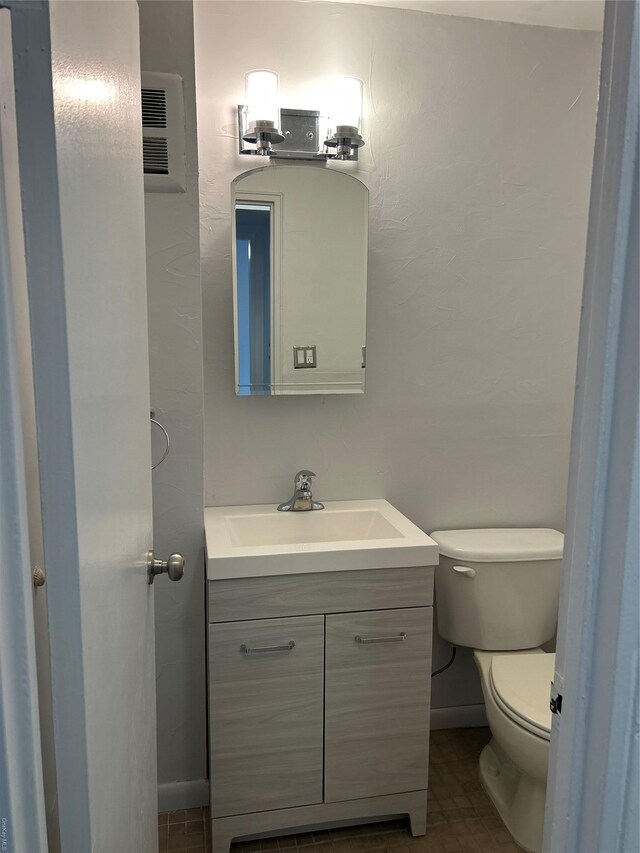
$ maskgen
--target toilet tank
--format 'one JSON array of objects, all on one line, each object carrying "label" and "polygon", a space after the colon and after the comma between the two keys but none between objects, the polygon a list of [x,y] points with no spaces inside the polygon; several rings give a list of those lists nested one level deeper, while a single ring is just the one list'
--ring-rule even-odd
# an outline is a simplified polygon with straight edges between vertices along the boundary
[{"label": "toilet tank", "polygon": [[440,547],[440,562],[435,574],[437,624],[439,634],[452,644],[486,650],[513,650],[534,648],[551,639],[556,630],[562,560],[563,536],[559,531],[543,528],[500,528],[435,531],[430,535]]}]

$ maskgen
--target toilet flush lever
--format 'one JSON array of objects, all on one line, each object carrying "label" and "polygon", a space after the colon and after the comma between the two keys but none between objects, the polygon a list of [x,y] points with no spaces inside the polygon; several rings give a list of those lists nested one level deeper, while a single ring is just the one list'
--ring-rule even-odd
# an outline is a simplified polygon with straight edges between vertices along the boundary
[{"label": "toilet flush lever", "polygon": [[183,577],[184,571],[185,560],[183,556],[177,553],[172,553],[166,561],[155,559],[154,551],[149,551],[147,557],[147,569],[148,583],[152,585],[157,574],[167,573],[170,581],[178,581]]},{"label": "toilet flush lever", "polygon": [[476,576],[476,570],[471,567],[463,566],[453,566],[453,570],[457,573],[472,578]]}]

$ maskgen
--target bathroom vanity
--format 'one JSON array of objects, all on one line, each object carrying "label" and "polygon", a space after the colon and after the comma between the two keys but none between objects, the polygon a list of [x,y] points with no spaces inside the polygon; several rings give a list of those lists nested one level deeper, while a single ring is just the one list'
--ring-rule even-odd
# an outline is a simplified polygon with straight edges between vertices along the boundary
[{"label": "bathroom vanity", "polygon": [[205,513],[208,576],[210,761],[212,834],[215,853],[226,853],[233,838],[293,831],[348,821],[363,822],[384,816],[409,815],[413,835],[424,834],[426,823],[433,587],[434,566],[438,560],[438,546],[385,501],[329,502],[322,513],[277,513],[274,507],[206,508]]}]

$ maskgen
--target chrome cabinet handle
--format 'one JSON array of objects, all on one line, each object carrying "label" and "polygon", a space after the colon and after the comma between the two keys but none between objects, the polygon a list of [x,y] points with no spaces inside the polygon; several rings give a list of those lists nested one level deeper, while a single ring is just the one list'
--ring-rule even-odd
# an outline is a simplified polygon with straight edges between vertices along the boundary
[{"label": "chrome cabinet handle", "polygon": [[402,632],[398,635],[377,637],[362,637],[359,635],[355,635],[354,639],[356,643],[363,644],[390,642],[402,642],[406,640],[407,636],[406,632]]},{"label": "chrome cabinet handle", "polygon": [[155,577],[160,574],[166,573],[171,581],[179,581],[183,576],[184,572],[185,560],[183,556],[178,553],[172,553],[166,561],[155,559],[154,551],[150,550],[147,555],[147,575],[149,584],[153,584]]},{"label": "chrome cabinet handle", "polygon": [[245,654],[277,652],[290,652],[295,646],[295,641],[291,640],[285,645],[281,645],[261,647],[249,647],[245,644],[240,645],[240,651]]}]

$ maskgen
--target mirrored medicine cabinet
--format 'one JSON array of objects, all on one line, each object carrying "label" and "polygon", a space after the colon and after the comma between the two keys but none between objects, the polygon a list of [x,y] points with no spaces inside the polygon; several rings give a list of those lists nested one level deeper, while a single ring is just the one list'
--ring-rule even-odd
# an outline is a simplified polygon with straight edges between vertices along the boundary
[{"label": "mirrored medicine cabinet", "polygon": [[364,393],[365,358],[368,216],[368,190],[356,177],[323,166],[282,164],[255,169],[238,176],[232,183],[232,218],[236,391],[238,396]]}]

